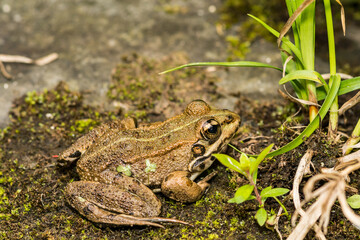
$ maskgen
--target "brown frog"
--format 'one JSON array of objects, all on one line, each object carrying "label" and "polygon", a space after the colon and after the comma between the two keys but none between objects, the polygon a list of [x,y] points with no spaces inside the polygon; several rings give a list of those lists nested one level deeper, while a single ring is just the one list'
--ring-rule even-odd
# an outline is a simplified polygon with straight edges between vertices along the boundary
[{"label": "brown frog", "polygon": [[69,183],[66,188],[65,192],[68,203],[91,221],[119,225],[149,225],[163,227],[156,222],[170,222],[187,223],[174,219],[160,218],[161,203],[154,193],[160,191],[170,198],[184,202],[194,202],[200,198],[209,185],[207,181],[216,174],[210,174],[196,184],[193,180],[205,170],[210,167],[214,160],[212,153],[220,152],[238,131],[240,123],[240,117],[232,111],[212,108],[202,100],[195,100],[188,105],[183,113],[168,120],[136,128],[134,121],[129,119],[103,124],[77,140],[72,146],[60,155],[60,161],[67,163],[77,160],[77,171],[81,180]]}]

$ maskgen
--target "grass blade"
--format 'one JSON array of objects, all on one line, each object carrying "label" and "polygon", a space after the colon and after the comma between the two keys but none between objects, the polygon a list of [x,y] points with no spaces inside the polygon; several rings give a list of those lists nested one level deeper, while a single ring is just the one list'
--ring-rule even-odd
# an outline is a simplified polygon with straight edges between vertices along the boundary
[{"label": "grass blade", "polygon": [[288,74],[279,81],[279,84],[283,84],[292,80],[299,79],[304,79],[314,81],[323,84],[323,82],[319,79],[318,75],[319,76],[315,71],[311,70],[299,70]]},{"label": "grass blade", "polygon": [[301,144],[304,140],[304,138],[306,138],[310,136],[318,127],[319,126],[320,118],[323,119],[329,110],[330,107],[338,92],[341,80],[340,76],[336,74],[334,79],[333,84],[330,89],[328,94],[323,104],[314,120],[309,124],[301,134],[292,141],[286,145],[268,154],[267,157],[271,157],[279,155],[289,151],[295,148]]},{"label": "grass blade", "polygon": [[278,46],[280,46],[282,39],[289,30],[293,24],[294,22],[301,13],[315,0],[305,0],[294,12],[285,24],[281,31],[280,32],[277,42]]},{"label": "grass blade", "polygon": [[[299,49],[288,39],[286,38],[282,38],[282,42],[287,45],[292,52],[293,52],[296,57],[301,63],[303,62],[301,53]],[[279,32],[274,29],[258,18],[250,14],[247,15],[249,16],[258,22],[262,25],[271,33],[276,37],[278,38],[280,34]]]},{"label": "grass blade", "polygon": [[303,99],[308,99],[307,92],[306,90],[301,83],[301,81],[295,79],[290,82],[298,98]]},{"label": "grass blade", "polygon": [[189,67],[208,66],[213,66],[232,67],[259,67],[275,69],[281,71],[282,71],[282,69],[271,65],[259,62],[249,61],[239,61],[235,62],[202,62],[185,64],[168,70],[164,71],[158,74],[163,74],[167,73],[184,68]]},{"label": "grass blade", "polygon": [[[360,89],[360,76],[354,78],[343,80],[340,85],[338,95],[342,95]],[[319,86],[321,87],[317,87],[317,97],[319,101],[324,100],[327,94],[325,90],[324,86]]]}]

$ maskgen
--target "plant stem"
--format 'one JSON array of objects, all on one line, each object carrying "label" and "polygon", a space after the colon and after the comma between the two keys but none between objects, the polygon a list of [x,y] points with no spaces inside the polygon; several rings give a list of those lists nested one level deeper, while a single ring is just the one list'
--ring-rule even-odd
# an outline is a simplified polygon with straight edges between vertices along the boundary
[{"label": "plant stem", "polygon": [[259,203],[260,206],[262,206],[262,202],[261,197],[256,186],[256,185],[253,180],[252,175],[251,177],[250,173],[248,173],[248,177],[250,184],[254,186],[254,191],[256,198],[256,199]]},{"label": "plant stem", "polygon": [[[305,70],[314,70],[315,48],[315,2],[312,2],[301,14],[300,37],[301,54],[303,58],[304,66]],[[312,102],[317,103],[316,92],[316,87],[315,82],[311,81],[306,81],[306,87],[308,94],[308,100]],[[314,120],[318,112],[318,108],[315,106],[309,106],[309,119],[311,123]]]},{"label": "plant stem", "polygon": [[[336,73],[336,56],[335,49],[334,32],[333,27],[332,14],[330,0],[323,0],[324,4],[326,21],[327,29],[328,40],[329,54],[329,58],[330,72],[331,76],[329,82],[329,83],[330,88],[333,82],[333,77]],[[336,95],[336,97],[330,108],[329,119],[329,128],[328,133],[330,138],[334,139],[336,136],[337,129],[338,125],[338,98]]]},{"label": "plant stem", "polygon": [[289,216],[287,209],[285,207],[277,197],[273,197],[283,209],[286,216]]},{"label": "plant stem", "polygon": [[[331,139],[335,139],[337,131],[338,123],[338,117],[339,119],[338,111],[339,107],[338,106],[338,96],[337,94],[329,110],[329,121],[328,134]],[[330,88],[333,83],[333,80],[335,76],[336,75],[331,75],[329,81]]]},{"label": "plant stem", "polygon": [[[360,119],[359,119],[354,129],[350,138],[346,141],[345,146],[350,146],[354,145],[360,141]],[[354,149],[350,147],[346,150],[345,155],[350,153],[350,152]]]}]

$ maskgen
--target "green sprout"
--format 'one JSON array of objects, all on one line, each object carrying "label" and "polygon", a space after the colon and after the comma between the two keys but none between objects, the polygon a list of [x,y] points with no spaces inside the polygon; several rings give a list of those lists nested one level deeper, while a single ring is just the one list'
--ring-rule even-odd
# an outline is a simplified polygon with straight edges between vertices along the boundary
[{"label": "green sprout", "polygon": [[146,159],[145,164],[146,162],[146,166],[145,171],[147,173],[151,172],[155,172],[156,170],[156,165],[155,163],[151,163],[149,159]]},{"label": "green sprout", "polygon": [[[242,153],[238,161],[229,156],[225,154],[213,154],[223,165],[237,172],[246,177],[249,183],[238,188],[233,198],[232,198],[227,202],[231,203],[235,203],[240,204],[246,201],[255,199],[258,203],[259,207],[258,211],[256,213],[255,217],[259,225],[263,226],[267,220],[272,220],[274,215],[267,212],[264,207],[266,199],[271,197],[275,199],[280,205],[284,209],[285,215],[288,215],[287,210],[277,197],[285,194],[289,192],[289,189],[283,188],[273,188],[270,186],[265,188],[259,193],[258,189],[256,185],[258,169],[259,164],[264,160],[266,156],[272,148],[274,144],[271,144],[260,153],[257,158],[252,157],[248,157],[246,154]],[[256,195],[252,195],[253,192]]]},{"label": "green sprout", "polygon": [[122,173],[125,175],[130,177],[132,174],[131,170],[131,166],[129,165],[124,165],[126,166],[120,165],[116,168],[117,172]]}]

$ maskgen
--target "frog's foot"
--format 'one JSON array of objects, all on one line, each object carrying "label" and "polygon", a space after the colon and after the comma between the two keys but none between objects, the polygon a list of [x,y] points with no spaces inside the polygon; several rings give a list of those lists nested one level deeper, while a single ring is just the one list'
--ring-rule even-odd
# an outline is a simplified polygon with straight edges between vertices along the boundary
[{"label": "frog's foot", "polygon": [[208,181],[216,175],[216,172],[211,173],[202,180],[197,183],[190,179],[191,173],[186,171],[175,171],[168,175],[163,181],[161,187],[162,192],[169,197],[178,201],[185,202],[194,202],[200,199],[202,195],[203,195],[210,185]]},{"label": "frog's foot", "polygon": [[[156,222],[169,223],[175,223],[188,224],[185,222],[174,219],[170,219],[157,217],[160,213],[161,203],[152,192],[148,189],[153,195],[151,199],[143,199],[135,193],[121,188],[117,186],[96,182],[87,181],[71,182],[66,188],[66,196],[69,203],[84,216],[88,219],[94,222],[118,225],[143,225],[159,227],[164,227]],[[149,198],[149,193],[145,195]]]}]

